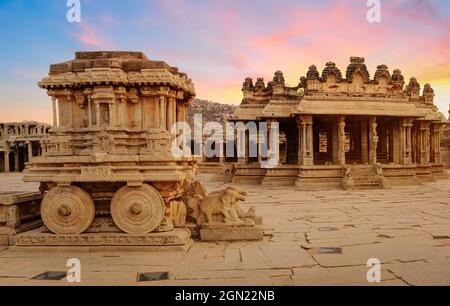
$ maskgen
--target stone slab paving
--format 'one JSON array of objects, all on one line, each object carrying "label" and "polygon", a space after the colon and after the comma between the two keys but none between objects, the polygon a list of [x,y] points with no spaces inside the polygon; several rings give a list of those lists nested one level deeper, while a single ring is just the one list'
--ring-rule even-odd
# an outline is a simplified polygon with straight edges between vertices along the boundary
[{"label": "stone slab paving", "polygon": [[[271,188],[254,185],[242,186],[249,194],[246,207],[255,206],[258,212],[264,219],[265,239],[259,242],[209,243],[194,243],[188,252],[122,252],[116,251],[88,252],[81,249],[75,252],[57,248],[42,249],[34,251],[11,248],[0,249],[0,285],[67,285],[67,281],[35,281],[30,278],[47,271],[67,271],[66,263],[69,258],[80,258],[82,265],[82,285],[230,285],[370,285],[366,278],[368,270],[367,261],[372,258],[378,258],[382,263],[382,281],[379,285],[450,285],[450,180],[442,180],[418,186],[396,188],[389,190],[347,191],[340,190],[300,191],[290,187]],[[20,175],[10,174],[0,177],[0,190],[14,190],[33,191],[39,187],[35,184],[24,184],[20,182]],[[136,283],[137,273],[170,271],[170,280],[145,283]],[[199,176],[209,190],[221,187],[225,184],[210,179],[209,174]],[[340,254],[322,254],[318,248],[343,248]]]}]

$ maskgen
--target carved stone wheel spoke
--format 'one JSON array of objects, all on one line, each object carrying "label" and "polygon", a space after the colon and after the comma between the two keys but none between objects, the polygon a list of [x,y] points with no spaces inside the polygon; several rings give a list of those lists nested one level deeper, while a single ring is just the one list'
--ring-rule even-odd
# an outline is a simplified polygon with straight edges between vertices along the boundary
[{"label": "carved stone wheel spoke", "polygon": [[116,225],[123,231],[129,234],[146,234],[155,230],[161,223],[164,217],[165,207],[163,199],[157,190],[151,186],[147,185],[144,185],[139,187],[131,187],[127,186],[120,189],[114,196],[111,202],[111,215]]},{"label": "carved stone wheel spoke", "polygon": [[72,186],[70,187],[56,187],[52,189],[44,196],[41,207],[41,215],[44,223],[49,230],[57,234],[80,234],[87,230],[93,222],[95,215],[95,206],[93,200],[87,192],[79,187]]}]

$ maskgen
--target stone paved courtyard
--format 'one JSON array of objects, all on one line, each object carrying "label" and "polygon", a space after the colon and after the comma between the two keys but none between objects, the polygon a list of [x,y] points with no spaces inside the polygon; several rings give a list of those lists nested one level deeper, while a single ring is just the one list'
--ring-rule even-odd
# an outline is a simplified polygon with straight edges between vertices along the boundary
[{"label": "stone paved courtyard", "polygon": [[[68,285],[66,281],[37,281],[29,279],[46,271],[67,271],[66,263],[69,258],[80,258],[82,265],[82,285],[137,285],[137,273],[148,272],[170,272],[170,280],[146,283],[152,285],[369,285],[365,277],[369,269],[366,265],[370,257],[382,260],[382,285],[450,285],[450,180],[441,180],[419,186],[396,188],[389,190],[346,191],[342,190],[298,191],[293,188],[270,188],[258,186],[243,186],[249,194],[247,205],[256,207],[258,214],[264,217],[265,239],[261,242],[221,243],[194,243],[186,254],[182,251],[152,252],[108,252],[66,251],[59,249],[42,249],[35,251],[2,248],[0,254],[0,285]],[[0,192],[34,190],[39,187],[35,184],[23,184],[19,174],[0,175]],[[224,184],[212,180],[208,174],[199,177],[210,190]],[[319,254],[319,248],[342,248],[342,254]]]}]

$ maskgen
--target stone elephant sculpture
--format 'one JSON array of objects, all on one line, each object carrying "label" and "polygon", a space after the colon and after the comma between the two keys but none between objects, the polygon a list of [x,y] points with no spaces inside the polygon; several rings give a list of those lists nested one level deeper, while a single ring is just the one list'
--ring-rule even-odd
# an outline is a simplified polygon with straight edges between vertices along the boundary
[{"label": "stone elephant sculpture", "polygon": [[234,187],[230,187],[224,190],[212,192],[212,193],[204,197],[197,195],[193,198],[188,200],[188,207],[190,208],[192,217],[197,220],[197,224],[200,225],[204,223],[217,223],[214,219],[213,215],[223,215],[223,223],[231,225],[243,223],[239,218],[239,212],[238,214],[239,207],[238,205],[240,201],[245,201],[246,197],[243,193],[238,191]]}]

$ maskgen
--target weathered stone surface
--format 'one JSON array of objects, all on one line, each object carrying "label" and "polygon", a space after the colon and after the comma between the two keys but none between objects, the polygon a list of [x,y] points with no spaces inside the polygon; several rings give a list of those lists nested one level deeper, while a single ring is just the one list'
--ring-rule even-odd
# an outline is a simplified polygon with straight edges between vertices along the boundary
[{"label": "weathered stone surface", "polygon": [[[273,231],[273,238],[266,237],[261,241],[218,242],[197,242],[187,247],[165,248],[157,247],[33,247],[14,247],[0,251],[0,284],[12,285],[43,284],[29,279],[43,272],[66,269],[67,259],[75,257],[79,258],[87,275],[82,280],[82,285],[142,285],[135,282],[138,272],[170,272],[171,280],[152,283],[146,285],[357,285],[366,286],[438,284],[449,285],[450,281],[446,268],[450,265],[450,243],[448,238],[434,238],[433,233],[447,228],[450,221],[450,203],[448,197],[450,186],[448,179],[423,184],[420,188],[408,186],[390,190],[346,191],[340,190],[298,191],[293,188],[262,188],[256,185],[243,186],[248,194],[246,202],[242,204],[244,211],[254,205],[265,221],[264,231]],[[368,284],[366,277],[368,271],[367,262],[370,258],[378,258],[382,261],[381,270],[382,283]],[[342,247],[343,254],[316,254],[308,247]],[[210,175],[202,175],[198,177],[208,190],[223,189],[223,183],[209,180]],[[4,189],[7,184],[15,186],[21,179],[10,174],[0,187]],[[55,285],[69,285],[63,279]],[[38,188],[34,185],[25,185],[21,188]],[[323,231],[324,228],[336,228],[332,231]]]},{"label": "weathered stone surface", "polygon": [[15,236],[19,233],[33,229],[41,226],[42,222],[40,218],[40,204],[42,197],[41,192],[18,192],[12,191],[4,192],[0,191],[0,246],[15,245]]},{"label": "weathered stone surface", "polygon": [[187,244],[191,237],[191,231],[184,229],[174,229],[172,232],[154,233],[142,235],[107,233],[84,234],[76,235],[63,235],[43,233],[39,230],[25,233],[18,235],[16,245],[19,246],[178,246]]},{"label": "weathered stone surface", "polygon": [[200,228],[200,236],[202,241],[233,241],[246,240],[250,241],[263,239],[263,229],[257,226],[249,227],[243,227],[245,226],[238,227],[234,227],[211,228]]}]

